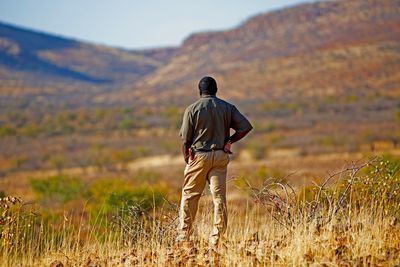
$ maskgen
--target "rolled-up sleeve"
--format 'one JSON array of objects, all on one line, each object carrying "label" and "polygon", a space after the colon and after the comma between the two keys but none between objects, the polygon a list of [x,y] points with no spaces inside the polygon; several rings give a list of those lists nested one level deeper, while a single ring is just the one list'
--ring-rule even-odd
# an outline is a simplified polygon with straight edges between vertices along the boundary
[{"label": "rolled-up sleeve", "polygon": [[230,127],[236,131],[238,132],[242,132],[249,131],[253,128],[251,124],[244,115],[240,113],[238,109],[234,106],[232,106],[231,123]]},{"label": "rolled-up sleeve", "polygon": [[190,142],[191,144],[193,137],[193,120],[191,116],[191,113],[189,108],[187,108],[184,113],[182,124],[180,131],[180,136],[183,142]]}]

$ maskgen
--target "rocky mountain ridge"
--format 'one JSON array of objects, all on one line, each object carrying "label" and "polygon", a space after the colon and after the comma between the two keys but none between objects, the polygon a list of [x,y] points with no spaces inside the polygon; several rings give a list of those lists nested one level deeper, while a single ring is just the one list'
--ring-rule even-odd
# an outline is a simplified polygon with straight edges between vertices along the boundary
[{"label": "rocky mountain ridge", "polygon": [[212,75],[217,78],[222,96],[237,102],[257,102],[322,97],[339,94],[362,95],[375,94],[398,95],[400,79],[400,0],[354,0],[342,1],[338,0],[305,4],[255,16],[232,30],[199,33],[189,36],[180,47],[139,51],[130,51],[90,44],[28,31],[5,25],[0,25],[0,78],[2,82],[0,98],[28,97],[43,96],[44,92],[52,91],[53,98],[75,102],[77,98],[70,98],[66,90],[82,96],[84,105],[130,105],[135,104],[182,105],[194,99],[197,82],[203,75]]}]

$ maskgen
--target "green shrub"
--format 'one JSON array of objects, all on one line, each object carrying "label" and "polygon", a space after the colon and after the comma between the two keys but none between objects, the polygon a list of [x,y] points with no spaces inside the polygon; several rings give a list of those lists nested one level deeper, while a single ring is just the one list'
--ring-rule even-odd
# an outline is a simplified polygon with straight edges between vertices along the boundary
[{"label": "green shrub", "polygon": [[358,101],[359,101],[359,97],[356,95],[349,95],[345,97],[345,102],[348,103],[354,103]]},{"label": "green shrub", "polygon": [[91,211],[95,214],[103,214],[103,215],[120,213],[126,211],[131,206],[135,206],[139,205],[144,209],[148,209],[161,203],[166,190],[165,188],[158,186],[153,187],[141,186],[137,187],[127,181],[119,179],[100,179],[91,184],[89,191],[91,198]]},{"label": "green shrub", "polygon": [[136,174],[134,178],[135,180],[141,183],[149,184],[153,184],[159,181],[161,176],[159,173],[152,171],[141,171]]},{"label": "green shrub", "polygon": [[254,159],[259,160],[263,159],[267,157],[267,151],[268,145],[267,141],[263,141],[259,140],[261,141],[253,141],[249,142],[248,146],[248,150],[249,150],[251,155]]},{"label": "green shrub", "polygon": [[270,133],[276,130],[277,128],[277,126],[273,123],[254,123],[254,128],[257,129],[258,132],[263,133]]},{"label": "green shrub", "polygon": [[14,126],[8,125],[0,125],[0,137],[4,137],[17,135],[16,134],[17,132]]},{"label": "green shrub", "polygon": [[59,202],[64,203],[70,200],[78,198],[86,195],[86,191],[84,182],[81,179],[64,175],[57,175],[55,176],[51,176],[44,179],[32,179],[31,182],[32,189],[39,195],[41,199],[45,204],[49,204],[55,202]]},{"label": "green shrub", "polygon": [[135,153],[140,157],[145,157],[149,155],[150,153],[150,149],[148,147],[142,146],[138,146],[137,148],[136,146]]},{"label": "green shrub", "polygon": [[135,126],[135,120],[134,122],[133,118],[129,117],[127,117],[123,118],[120,122],[118,126],[120,128],[118,129],[125,130],[130,130],[134,128]]},{"label": "green shrub", "polygon": [[318,144],[322,146],[327,148],[336,147],[341,143],[337,141],[334,136],[323,136],[318,139]]},{"label": "green shrub", "polygon": [[298,102],[277,102],[273,101],[275,102],[266,102],[261,104],[257,106],[257,109],[262,112],[265,112],[273,114],[285,114],[302,113],[307,109],[307,105],[306,103]]},{"label": "green shrub", "polygon": [[20,156],[13,157],[11,160],[12,164],[11,166],[11,170],[15,171],[19,170],[22,166],[24,164],[29,161],[29,158],[25,155],[18,155]]},{"label": "green shrub", "polygon": [[355,189],[357,200],[365,204],[365,201],[380,203],[383,208],[384,213],[394,215],[400,211],[400,158],[389,154],[382,157],[378,162],[369,166],[363,173],[363,177],[356,181]]},{"label": "green shrub", "polygon": [[153,206],[153,202],[157,205],[162,199],[162,195],[157,192],[153,192],[147,188],[142,187],[133,189],[127,189],[111,193],[107,198],[106,204],[113,208],[122,209],[128,208],[130,206],[135,205],[139,205],[145,209],[151,208]]},{"label": "green shrub", "polygon": [[126,171],[129,162],[134,159],[134,153],[132,149],[128,148],[128,149],[117,150],[112,152],[111,154],[111,158],[114,164],[115,163],[118,167],[119,165],[119,170],[124,171]]},{"label": "green shrub", "polygon": [[163,113],[163,115],[167,117],[169,121],[169,124],[172,129],[178,129],[180,125],[182,115],[178,107],[171,106],[173,107],[168,107]]},{"label": "green shrub", "polygon": [[32,123],[25,125],[21,130],[21,134],[25,136],[34,137],[40,134],[43,130],[40,126],[34,123]]},{"label": "green shrub", "polygon": [[400,122],[400,110],[397,110],[396,113],[396,118],[397,122]]},{"label": "green shrub", "polygon": [[269,180],[277,182],[286,182],[286,174],[279,169],[271,168],[266,167],[268,166],[262,165],[257,169],[251,169],[251,171],[246,171],[242,172],[240,176],[235,179],[235,186],[242,189],[248,187],[248,183],[249,183],[253,186],[262,186],[265,181]]},{"label": "green shrub", "polygon": [[338,182],[335,186],[329,186],[325,188],[324,192],[321,196],[321,200],[323,201],[329,198],[337,203],[340,201],[342,206],[348,206],[353,205],[356,207],[375,207],[371,211],[378,215],[380,211],[387,215],[399,216],[400,206],[400,158],[389,155],[385,155],[381,159],[374,161],[354,172],[356,169],[349,168],[345,173],[340,174]]},{"label": "green shrub", "polygon": [[288,109],[297,113],[303,113],[306,108],[307,108],[307,104],[300,102],[290,102],[286,104],[287,108]]},{"label": "green shrub", "polygon": [[111,159],[109,153],[105,151],[105,146],[101,144],[95,144],[90,148],[89,155],[92,166],[93,165],[97,167],[99,171],[103,171],[105,167],[106,167],[111,163]]},{"label": "green shrub", "polygon": [[283,108],[283,104],[278,102],[266,102],[262,104],[261,104],[258,106],[258,110],[266,112],[270,111],[279,110]]},{"label": "green shrub", "polygon": [[301,189],[298,195],[298,200],[304,203],[313,201],[315,199],[317,192],[317,188],[313,185],[309,185],[301,187]]},{"label": "green shrub", "polygon": [[56,170],[59,172],[57,173],[61,173],[63,168],[64,168],[66,161],[65,157],[63,155],[59,154],[50,155],[48,159],[48,163],[49,163],[51,167],[56,168]]},{"label": "green shrub", "polygon": [[338,97],[334,95],[328,95],[324,97],[322,101],[325,104],[335,104],[340,102],[338,101],[340,101]]}]

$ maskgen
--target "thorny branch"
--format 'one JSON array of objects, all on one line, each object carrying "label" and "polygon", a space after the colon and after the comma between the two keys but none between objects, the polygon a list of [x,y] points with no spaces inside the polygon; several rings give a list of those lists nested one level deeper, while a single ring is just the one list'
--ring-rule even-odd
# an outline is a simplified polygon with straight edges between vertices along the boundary
[{"label": "thorny branch", "polygon": [[[271,177],[266,179],[261,188],[256,188],[252,186],[248,180],[244,180],[255,202],[267,207],[273,207],[272,217],[280,224],[290,229],[292,228],[295,222],[305,219],[309,221],[317,219],[322,223],[329,223],[341,208],[346,208],[345,202],[348,198],[355,181],[360,170],[376,162],[376,158],[361,164],[353,163],[349,166],[337,172],[328,175],[320,185],[314,182],[314,187],[317,191],[313,200],[309,201],[298,201],[296,191],[284,179],[278,180]],[[349,176],[345,189],[336,197],[326,189],[331,182],[339,184],[347,173]],[[326,202],[328,207],[328,214],[324,216],[320,211],[326,207]]]},{"label": "thorny branch", "polygon": [[163,197],[164,205],[157,214],[157,218],[154,217],[149,209],[144,208],[143,203],[132,204],[123,209],[120,210],[119,214],[112,217],[111,222],[122,230],[129,237],[131,242],[137,241],[141,237],[149,237],[144,240],[151,240],[150,235],[153,236],[155,235],[157,239],[161,240],[168,236],[167,232],[175,231],[178,217],[176,215],[179,207],[176,204],[172,203]]}]

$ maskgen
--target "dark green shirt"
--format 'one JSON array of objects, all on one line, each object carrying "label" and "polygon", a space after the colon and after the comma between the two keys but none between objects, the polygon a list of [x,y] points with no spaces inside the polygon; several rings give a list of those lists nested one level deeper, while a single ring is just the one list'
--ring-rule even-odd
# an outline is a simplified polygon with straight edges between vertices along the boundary
[{"label": "dark green shirt", "polygon": [[187,142],[192,144],[192,148],[196,150],[201,150],[222,149],[225,143],[228,139],[230,135],[230,128],[231,128],[238,132],[244,132],[252,129],[252,125],[250,123],[238,110],[235,106],[214,96],[209,95],[205,95],[186,109],[183,117],[183,121],[180,133],[183,142]]}]

